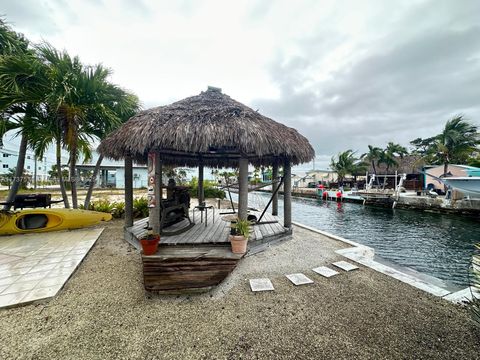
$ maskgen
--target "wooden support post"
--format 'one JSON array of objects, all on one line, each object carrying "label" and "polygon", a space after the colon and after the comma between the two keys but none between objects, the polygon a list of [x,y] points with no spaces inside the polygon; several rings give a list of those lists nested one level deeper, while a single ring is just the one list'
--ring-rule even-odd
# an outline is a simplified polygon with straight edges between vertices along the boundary
[{"label": "wooden support post", "polygon": [[[277,216],[278,214],[278,192],[275,192],[276,188],[281,185],[278,183],[273,183],[272,186],[272,193],[274,194],[272,200],[272,215]],[[279,167],[277,162],[276,161],[273,165],[272,170],[272,181],[277,181],[279,174]]]},{"label": "wooden support post", "polygon": [[204,179],[204,167],[202,162],[200,160],[200,163],[198,169],[198,189],[197,193],[198,201],[198,205],[203,205],[204,199],[205,199],[204,194],[204,183],[203,185]]},{"label": "wooden support post", "polygon": [[149,209],[149,225],[152,229],[154,233],[160,233],[160,205],[162,198],[162,165],[160,157],[160,153],[156,152],[154,157],[149,157],[149,161],[153,161],[154,175],[154,188],[155,202],[155,206]]},{"label": "wooden support post", "polygon": [[239,192],[238,215],[239,219],[245,220],[247,219],[248,201],[248,158],[240,158],[239,163],[239,180],[238,178],[239,186]]},{"label": "wooden support post", "polygon": [[125,156],[125,172],[124,177],[125,185],[124,183],[125,189],[125,227],[129,227],[133,226],[133,169],[132,160],[131,156]]},{"label": "wooden support post", "polygon": [[160,154],[157,151],[155,158],[155,191],[157,198],[155,209],[157,213],[158,225],[156,224],[153,229],[154,233],[160,233],[160,229],[161,207],[161,202],[163,198],[163,187],[162,189],[163,181],[163,172],[161,158]]},{"label": "wooden support post", "polygon": [[291,202],[291,167],[290,162],[287,158],[284,163],[284,187],[283,185],[284,193],[284,227],[289,228],[291,227],[291,213],[292,209]]}]

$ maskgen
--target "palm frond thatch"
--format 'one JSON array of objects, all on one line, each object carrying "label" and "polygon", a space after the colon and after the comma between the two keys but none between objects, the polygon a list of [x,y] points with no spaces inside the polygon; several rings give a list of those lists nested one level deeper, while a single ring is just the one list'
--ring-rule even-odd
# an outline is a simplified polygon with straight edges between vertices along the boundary
[{"label": "palm frond thatch", "polygon": [[142,164],[146,161],[148,152],[158,150],[166,164],[182,166],[197,166],[200,159],[204,165],[216,167],[237,166],[239,156],[246,156],[253,165],[270,165],[274,162],[283,159],[289,159],[293,165],[310,161],[314,156],[314,150],[306,138],[293,129],[277,122],[232,99],[215,88],[210,88],[200,94],[168,105],[145,110],[134,116],[116,131],[102,141],[98,150],[104,156],[118,160],[129,154]]}]

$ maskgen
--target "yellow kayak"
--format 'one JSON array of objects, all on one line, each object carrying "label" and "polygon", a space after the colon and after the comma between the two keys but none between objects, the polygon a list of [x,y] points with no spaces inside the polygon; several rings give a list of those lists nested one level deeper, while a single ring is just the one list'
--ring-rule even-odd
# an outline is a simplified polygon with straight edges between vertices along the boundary
[{"label": "yellow kayak", "polygon": [[108,221],[112,219],[112,215],[108,213],[99,212],[75,209],[30,209],[13,212],[0,212],[0,235],[8,235],[30,233],[55,231],[82,228],[97,224],[103,221]]}]

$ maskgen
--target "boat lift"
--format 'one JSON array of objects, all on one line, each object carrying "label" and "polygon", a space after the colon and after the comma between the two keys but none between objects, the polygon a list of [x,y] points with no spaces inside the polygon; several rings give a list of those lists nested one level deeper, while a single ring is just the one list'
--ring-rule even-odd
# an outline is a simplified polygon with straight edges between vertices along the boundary
[{"label": "boat lift", "polygon": [[[372,174],[368,183],[365,190],[364,196],[360,195],[364,198],[363,205],[365,205],[367,201],[367,197],[371,197],[380,200],[387,200],[393,198],[392,208],[395,208],[400,195],[401,189],[403,187],[403,183],[406,178],[406,173],[400,174],[399,175],[396,171],[395,175],[380,175],[386,179],[388,177],[395,177],[395,187],[393,193],[387,193],[385,189],[381,190],[379,189],[375,189],[378,191],[374,191],[373,184],[376,179],[376,175]],[[398,176],[400,176],[400,181],[398,181]]]}]

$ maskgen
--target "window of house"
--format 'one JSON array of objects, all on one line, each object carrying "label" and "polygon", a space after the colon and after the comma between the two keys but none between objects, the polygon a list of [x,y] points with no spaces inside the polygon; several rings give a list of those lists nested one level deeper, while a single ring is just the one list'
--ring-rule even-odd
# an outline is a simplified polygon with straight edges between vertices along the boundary
[{"label": "window of house", "polygon": [[27,159],[31,159],[31,156],[27,155]]},{"label": "window of house", "polygon": [[8,164],[3,164],[3,168],[8,168],[9,167]]},{"label": "window of house", "polygon": [[9,154],[3,153],[3,157],[9,157]]},{"label": "window of house", "polygon": [[27,166],[27,169],[30,169],[30,166]]}]

